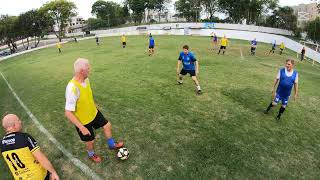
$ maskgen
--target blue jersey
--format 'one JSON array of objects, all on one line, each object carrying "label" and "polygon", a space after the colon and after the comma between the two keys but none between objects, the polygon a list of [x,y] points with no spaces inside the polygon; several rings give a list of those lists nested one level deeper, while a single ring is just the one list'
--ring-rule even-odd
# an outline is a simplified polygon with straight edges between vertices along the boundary
[{"label": "blue jersey", "polygon": [[257,45],[257,41],[256,40],[252,40],[251,43],[251,45],[256,46]]},{"label": "blue jersey", "polygon": [[218,37],[215,35],[214,34],[213,40],[214,42],[218,41]]},{"label": "blue jersey", "polygon": [[155,42],[153,38],[150,38],[149,41],[149,46],[154,46],[155,44]]},{"label": "blue jersey", "polygon": [[289,97],[291,95],[291,91],[293,86],[295,83],[296,78],[298,73],[294,70],[293,74],[290,77],[286,75],[285,70],[285,68],[282,68],[280,71],[280,81],[277,90],[277,95],[278,93],[280,97]]},{"label": "blue jersey", "polygon": [[182,61],[184,71],[185,70],[195,70],[195,63],[196,59],[193,53],[191,52],[187,53],[189,54],[184,54],[184,52],[181,52],[179,56],[179,60]]}]

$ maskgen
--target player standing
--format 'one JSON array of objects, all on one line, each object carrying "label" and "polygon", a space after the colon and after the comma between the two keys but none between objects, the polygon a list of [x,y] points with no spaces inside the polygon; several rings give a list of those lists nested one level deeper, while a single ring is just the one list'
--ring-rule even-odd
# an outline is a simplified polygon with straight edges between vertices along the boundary
[{"label": "player standing", "polygon": [[58,41],[57,46],[59,53],[61,53],[61,49],[62,45],[61,47],[61,42],[59,42]]},{"label": "player standing", "polygon": [[306,51],[304,46],[301,51],[301,59],[299,60],[303,61],[305,56]]},{"label": "player standing", "polygon": [[125,48],[127,43],[125,34],[124,33],[121,37],[121,40],[123,48]]},{"label": "player standing", "polygon": [[225,54],[226,48],[229,43],[227,38],[226,37],[225,35],[221,40],[221,46],[219,51],[218,53],[219,55],[222,49],[223,51],[223,56]]},{"label": "player standing", "polygon": [[0,147],[1,147],[1,152],[15,180],[31,179],[38,180],[59,180],[59,177],[51,163],[47,158],[41,151],[37,143],[33,137],[26,133],[21,132],[22,128],[22,122],[15,114],[9,114],[4,117],[2,121],[2,125],[6,132],[6,135],[2,139]]},{"label": "player standing", "polygon": [[215,50],[217,48],[218,44],[218,38],[216,34],[214,32],[212,35],[213,46],[213,50]]},{"label": "player standing", "polygon": [[96,43],[99,47],[100,43],[99,41],[100,41],[98,36],[95,37]]},{"label": "player standing", "polygon": [[155,41],[152,35],[150,33],[149,40],[149,56],[152,56],[154,54],[155,42]]},{"label": "player standing", "polygon": [[254,40],[251,41],[251,55],[255,55],[256,52],[257,42],[255,37]]},{"label": "player standing", "polygon": [[276,41],[275,39],[272,43],[272,47],[271,50],[270,50],[268,55],[270,55],[272,51],[273,55],[274,54],[276,47]]},{"label": "player standing", "polygon": [[[285,68],[280,69],[275,80],[274,79],[274,84],[272,88],[272,96],[273,100],[265,111],[266,115],[268,113],[271,108],[275,106],[281,101],[282,105],[277,116],[278,121],[285,110],[289,100],[291,94],[292,88],[293,86],[294,88],[294,102],[297,98],[298,94],[298,72],[292,68],[294,68],[294,60],[288,59],[286,62]],[[277,88],[276,93],[274,90],[277,85]]]},{"label": "player standing", "polygon": [[[190,75],[196,86],[197,90],[197,94],[201,95],[200,94],[202,93],[201,89],[197,76],[199,73],[199,64],[193,53],[189,51],[189,47],[188,45],[184,45],[183,47],[183,51],[181,52],[180,53],[177,64],[177,68],[178,82],[177,80],[178,84],[179,85],[183,84],[183,78],[186,74],[190,74]],[[180,72],[180,65],[182,63],[183,66]]]},{"label": "player standing", "polygon": [[285,48],[284,42],[283,41],[280,45],[280,55],[282,55],[283,51]]},{"label": "player standing", "polygon": [[109,148],[110,149],[114,149],[119,148],[123,146],[123,142],[116,143],[112,136],[111,127],[111,123],[106,120],[102,114],[97,108],[93,98],[93,95],[88,77],[90,72],[90,68],[89,61],[85,59],[78,58],[74,64],[74,72],[75,74],[72,80],[70,80],[66,89],[66,97],[65,114],[68,119],[74,124],[79,135],[81,140],[86,143],[86,148],[88,155],[89,159],[99,164],[102,160],[101,157],[96,154],[94,150],[94,141],[95,137],[94,130],[102,127],[106,138],[106,142]]}]

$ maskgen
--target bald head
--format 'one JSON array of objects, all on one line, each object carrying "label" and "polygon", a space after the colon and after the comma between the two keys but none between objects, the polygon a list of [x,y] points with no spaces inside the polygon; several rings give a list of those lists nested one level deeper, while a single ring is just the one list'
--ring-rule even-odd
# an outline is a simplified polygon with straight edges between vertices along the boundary
[{"label": "bald head", "polygon": [[5,116],[4,117],[2,120],[2,125],[4,129],[8,132],[15,131],[20,131],[21,129],[22,128],[20,119],[14,114],[9,114]]},{"label": "bald head", "polygon": [[[79,58],[75,61],[74,66],[74,71],[75,75],[82,73],[84,71],[88,71],[89,69],[89,61],[87,59],[81,58]],[[84,73],[87,74],[89,73]]]}]

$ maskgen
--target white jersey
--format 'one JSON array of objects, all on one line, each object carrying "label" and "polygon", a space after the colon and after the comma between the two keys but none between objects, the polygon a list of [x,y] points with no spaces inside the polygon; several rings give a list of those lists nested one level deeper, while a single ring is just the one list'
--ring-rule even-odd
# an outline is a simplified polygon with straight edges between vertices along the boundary
[{"label": "white jersey", "polygon": [[[71,111],[75,111],[76,109],[77,100],[79,99],[80,95],[80,91],[78,87],[72,82],[69,82],[66,88],[65,97],[66,99],[65,110]],[[86,81],[80,84],[84,87],[86,87]]]}]

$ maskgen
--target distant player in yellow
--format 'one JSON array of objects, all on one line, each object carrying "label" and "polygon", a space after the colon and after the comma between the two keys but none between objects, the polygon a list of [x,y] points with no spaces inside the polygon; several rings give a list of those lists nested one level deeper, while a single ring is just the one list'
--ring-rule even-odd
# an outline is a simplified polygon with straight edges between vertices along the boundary
[{"label": "distant player in yellow", "polygon": [[225,54],[226,48],[229,44],[229,42],[227,38],[226,37],[225,35],[221,40],[221,44],[220,49],[218,53],[219,55],[222,49],[223,51],[223,56]]},{"label": "distant player in yellow", "polygon": [[26,133],[21,132],[22,128],[22,122],[15,114],[9,114],[4,117],[2,121],[2,125],[6,132],[6,134],[3,138],[0,145],[2,154],[15,180],[22,180],[26,179],[35,180],[59,180],[59,177],[56,172],[52,165],[45,155],[41,152],[40,148],[37,143],[33,137]]},{"label": "distant player in yellow", "polygon": [[59,51],[59,53],[61,53],[61,49],[62,45],[61,47],[61,42],[58,42],[57,45],[57,47]]},{"label": "distant player in yellow", "polygon": [[124,33],[121,37],[121,40],[123,48],[127,47],[126,46],[126,41],[127,43],[126,38],[125,34]]},{"label": "distant player in yellow", "polygon": [[283,52],[283,51],[285,48],[284,42],[283,41],[280,45],[280,56]]}]

